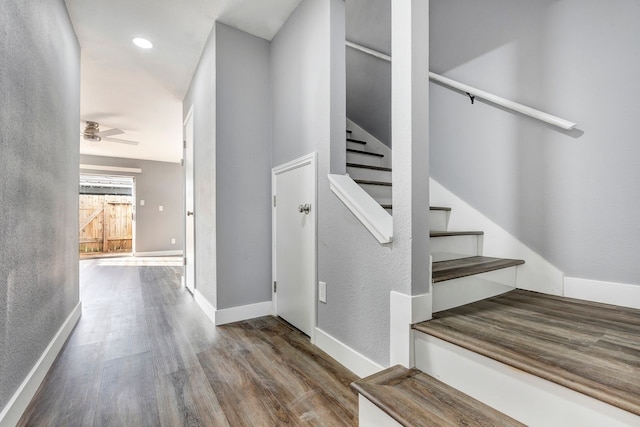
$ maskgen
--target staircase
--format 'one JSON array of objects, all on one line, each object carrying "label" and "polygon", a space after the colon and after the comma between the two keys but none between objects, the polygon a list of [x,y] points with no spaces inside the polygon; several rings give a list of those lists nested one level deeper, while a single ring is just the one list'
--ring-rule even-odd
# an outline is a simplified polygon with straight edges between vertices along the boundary
[{"label": "staircase", "polygon": [[[448,220],[452,209],[445,207],[430,207],[429,214],[431,255],[433,259],[433,312],[444,310],[503,293],[515,288],[516,272],[517,266],[523,264],[523,260],[493,258],[481,256],[484,235],[483,231],[448,231]],[[369,135],[362,131],[347,130],[346,141],[347,174],[357,183],[388,212],[392,214],[392,181],[389,154],[384,153],[380,143],[367,141]]]},{"label": "staircase", "polygon": [[[429,214],[432,272],[433,320],[412,325],[414,369],[394,366],[352,384],[352,388],[359,394],[359,426],[502,426],[521,425],[544,426],[640,426],[640,311],[516,289],[517,268],[525,261],[483,256],[484,232],[448,230],[451,208],[430,206]],[[367,133],[347,131],[347,173],[390,214],[393,210],[390,153],[367,140]]]}]

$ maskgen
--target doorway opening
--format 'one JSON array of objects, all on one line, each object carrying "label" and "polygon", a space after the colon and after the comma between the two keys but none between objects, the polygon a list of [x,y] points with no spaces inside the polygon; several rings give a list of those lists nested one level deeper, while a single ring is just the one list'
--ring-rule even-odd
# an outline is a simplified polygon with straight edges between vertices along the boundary
[{"label": "doorway opening", "polygon": [[97,257],[133,255],[135,222],[135,182],[134,177],[81,174],[79,189],[79,253],[81,259]]}]

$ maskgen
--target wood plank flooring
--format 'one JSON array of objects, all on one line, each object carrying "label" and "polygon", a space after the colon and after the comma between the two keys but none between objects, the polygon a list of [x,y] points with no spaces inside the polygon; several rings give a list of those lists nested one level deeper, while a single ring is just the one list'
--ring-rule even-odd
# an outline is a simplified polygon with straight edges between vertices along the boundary
[{"label": "wood plank flooring", "polygon": [[408,369],[397,365],[351,384],[353,388],[393,418],[403,426],[445,427],[454,426],[514,427],[524,425],[517,421],[428,375],[416,369]]},{"label": "wood plank flooring", "polygon": [[214,326],[195,303],[189,293],[180,286],[181,267],[167,258],[138,262],[131,258],[124,260],[81,260],[80,269],[83,315],[69,340],[20,421],[19,426],[305,426],[357,426],[357,397],[348,385],[358,378],[310,343],[307,337],[278,318],[266,317],[219,327]]},{"label": "wood plank flooring", "polygon": [[595,398],[640,416],[640,310],[559,297],[521,290],[515,290],[499,296],[434,314],[433,320],[414,325],[415,329]]}]

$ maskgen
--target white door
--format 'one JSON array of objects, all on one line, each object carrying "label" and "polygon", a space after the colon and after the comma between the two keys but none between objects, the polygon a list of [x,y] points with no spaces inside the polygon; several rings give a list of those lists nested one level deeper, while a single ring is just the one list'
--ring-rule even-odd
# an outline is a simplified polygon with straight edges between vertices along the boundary
[{"label": "white door", "polygon": [[194,185],[193,162],[193,141],[194,137],[193,116],[193,107],[191,107],[184,124],[185,132],[184,155],[185,189],[185,211],[186,215],[185,226],[185,240],[184,253],[186,265],[184,269],[185,279],[185,285],[189,291],[193,293],[195,289],[195,239],[194,202]]},{"label": "white door", "polygon": [[273,216],[274,238],[274,278],[276,290],[274,294],[275,310],[276,314],[311,337],[312,341],[316,320],[316,306],[315,302],[316,276],[316,152],[312,154],[273,169],[273,193],[275,197]]}]

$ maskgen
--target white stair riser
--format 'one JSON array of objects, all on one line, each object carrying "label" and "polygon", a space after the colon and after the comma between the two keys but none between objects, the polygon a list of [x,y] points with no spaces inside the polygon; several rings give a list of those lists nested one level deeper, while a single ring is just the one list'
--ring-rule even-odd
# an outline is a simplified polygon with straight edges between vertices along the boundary
[{"label": "white stair riser", "polygon": [[353,179],[374,180],[376,181],[391,182],[392,176],[390,171],[382,171],[362,168],[352,167],[347,167],[347,172],[351,177]]},{"label": "white stair riser", "polygon": [[347,152],[346,155],[346,161],[349,163],[355,163],[367,165],[377,166],[381,166],[381,159],[380,157],[363,154],[359,153]]},{"label": "white stair riser", "polygon": [[392,186],[386,186],[363,184],[359,184],[363,189],[377,201],[380,203],[390,203],[392,196]]},{"label": "white stair riser", "polygon": [[[434,237],[430,238],[430,249],[431,253],[434,258],[434,262],[467,257],[482,255],[482,251],[483,235],[462,235],[460,236],[454,236]],[[456,256],[449,257],[447,254],[456,254]]]},{"label": "white stair riser", "polygon": [[638,416],[575,391],[512,367],[479,354],[418,331],[413,330],[416,368],[515,419],[527,425],[540,426],[620,427],[638,425]]},{"label": "white stair riser", "polygon": [[505,293],[515,288],[517,267],[512,267],[440,282],[433,284],[433,313],[456,307]]},{"label": "white stair riser", "polygon": [[430,230],[437,231],[447,231],[449,216],[451,211],[439,210],[429,210],[429,224]]}]

